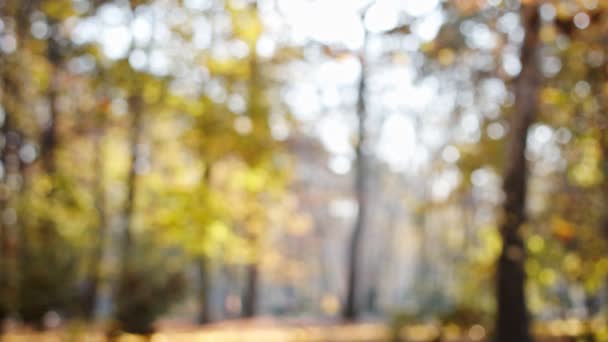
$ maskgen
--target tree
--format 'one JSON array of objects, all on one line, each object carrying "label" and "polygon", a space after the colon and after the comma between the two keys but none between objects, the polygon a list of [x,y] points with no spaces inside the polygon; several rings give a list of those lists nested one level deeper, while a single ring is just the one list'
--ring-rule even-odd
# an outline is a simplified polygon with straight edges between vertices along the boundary
[{"label": "tree", "polygon": [[497,310],[496,333],[498,342],[508,342],[517,341],[526,342],[531,340],[525,294],[525,272],[524,268],[525,248],[520,229],[525,222],[527,174],[527,164],[525,155],[528,129],[534,120],[538,109],[538,97],[541,79],[541,75],[537,60],[540,42],[539,32],[541,24],[538,4],[525,2],[522,6],[522,20],[525,36],[521,52],[521,72],[514,83],[515,101],[514,109],[510,119],[511,134],[507,145],[503,184],[505,199],[503,206],[503,216],[500,231],[502,242],[502,249],[497,266]]},{"label": "tree", "polygon": [[[89,320],[93,320],[95,313],[95,306],[100,290],[102,283],[102,273],[104,246],[106,241],[107,227],[108,223],[107,216],[106,179],[105,175],[106,169],[106,164],[104,158],[104,141],[106,130],[108,100],[101,90],[102,95],[100,97],[94,112],[93,147],[93,178],[94,205],[97,215],[97,224],[95,237],[89,258],[85,279],[85,290],[82,300],[82,313],[85,318]],[[101,71],[97,76],[103,80]]]},{"label": "tree", "polygon": [[367,116],[366,101],[367,79],[366,71],[367,67],[365,54],[367,45],[365,43],[361,50],[361,54],[359,60],[361,68],[357,91],[357,98],[356,111],[358,127],[357,130],[357,138],[355,148],[355,178],[354,189],[357,205],[357,214],[354,225],[348,248],[349,257],[348,258],[346,292],[346,297],[344,306],[343,317],[349,320],[356,319],[359,314],[357,305],[358,283],[358,275],[361,265],[361,251],[364,228],[366,224],[368,213],[367,199],[368,191],[368,163],[367,158],[368,148]]},{"label": "tree", "polygon": [[[5,141],[2,151],[2,160],[3,170],[2,185],[3,191],[0,203],[0,211],[13,210],[15,195],[20,185],[15,180],[19,178],[22,170],[18,155],[21,142],[21,138],[17,122],[18,112],[22,107],[22,96],[24,85],[18,83],[15,70],[22,69],[19,57],[21,51],[17,50],[13,51],[3,51],[0,57],[1,87],[0,99],[1,103],[0,108],[3,114],[2,127],[2,136]],[[0,225],[0,249],[1,253],[0,268],[0,320],[11,314],[17,314],[18,304],[19,278],[18,274],[20,237],[14,222],[3,221]],[[14,25],[8,33],[21,45],[25,40],[27,25],[27,17],[31,12],[30,4],[25,2],[13,2],[5,4],[0,8],[2,19],[14,18]]]}]

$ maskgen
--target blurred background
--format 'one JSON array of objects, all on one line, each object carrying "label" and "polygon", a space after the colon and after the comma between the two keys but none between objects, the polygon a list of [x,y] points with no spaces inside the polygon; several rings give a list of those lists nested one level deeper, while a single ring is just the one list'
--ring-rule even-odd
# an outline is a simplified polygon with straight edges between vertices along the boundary
[{"label": "blurred background", "polygon": [[554,341],[607,341],[608,285],[608,2],[597,0],[0,0],[0,316],[5,333],[16,336],[34,330],[139,333],[185,331],[211,341],[290,341],[296,335],[303,340],[339,340],[480,341],[493,336],[500,342],[527,342],[534,336],[571,337]]}]

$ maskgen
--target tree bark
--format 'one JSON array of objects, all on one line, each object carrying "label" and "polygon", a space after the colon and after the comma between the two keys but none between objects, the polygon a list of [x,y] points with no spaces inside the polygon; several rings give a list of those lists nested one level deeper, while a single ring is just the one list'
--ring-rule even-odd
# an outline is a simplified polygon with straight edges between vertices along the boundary
[{"label": "tree bark", "polygon": [[522,70],[515,82],[515,105],[510,121],[511,132],[507,147],[506,160],[504,173],[503,188],[505,199],[503,206],[503,216],[500,228],[500,232],[502,240],[502,248],[497,267],[497,315],[496,330],[497,342],[527,342],[532,340],[529,329],[530,323],[526,305],[525,292],[525,248],[521,233],[521,227],[526,219],[525,214],[527,191],[527,164],[525,156],[528,129],[534,120],[538,109],[538,99],[541,77],[537,61],[537,54],[540,43],[539,37],[540,23],[537,4],[523,4],[522,9],[522,20],[525,32],[525,39],[522,47],[521,58]]},{"label": "tree bark", "polygon": [[358,87],[358,96],[356,109],[358,124],[358,137],[355,149],[355,182],[354,186],[356,201],[358,205],[358,210],[352,234],[348,248],[348,260],[346,292],[346,297],[342,317],[347,320],[355,320],[359,315],[359,309],[357,306],[358,282],[359,272],[361,265],[361,248],[364,229],[368,215],[367,211],[368,173],[367,156],[366,152],[367,136],[366,123],[367,125],[366,93],[367,81],[365,56],[366,44],[364,44],[360,58],[361,72]]}]

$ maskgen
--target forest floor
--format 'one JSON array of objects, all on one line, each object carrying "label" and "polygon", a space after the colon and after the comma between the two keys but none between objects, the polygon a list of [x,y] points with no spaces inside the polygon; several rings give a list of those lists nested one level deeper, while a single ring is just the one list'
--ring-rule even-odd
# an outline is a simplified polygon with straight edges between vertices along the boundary
[{"label": "forest floor", "polygon": [[[267,318],[227,321],[201,326],[195,326],[173,322],[164,322],[158,326],[158,332],[147,338],[126,334],[115,340],[117,342],[265,342],[314,342],[371,342],[394,341],[390,327],[381,323],[338,324],[331,322],[315,322],[279,320]],[[75,326],[44,332],[16,331],[0,337],[0,342],[104,342],[109,341],[100,330],[88,329],[83,326]],[[438,338],[438,329],[433,326],[408,326],[400,331],[399,341],[416,342],[486,342],[485,330],[479,327],[466,329],[442,328],[442,338]],[[563,342],[586,341],[569,337],[555,338],[537,338],[536,342]]]}]

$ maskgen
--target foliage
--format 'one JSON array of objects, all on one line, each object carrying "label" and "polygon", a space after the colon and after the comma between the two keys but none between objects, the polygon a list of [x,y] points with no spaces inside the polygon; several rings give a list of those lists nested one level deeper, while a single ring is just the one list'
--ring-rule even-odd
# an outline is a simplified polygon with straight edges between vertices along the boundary
[{"label": "foliage", "polygon": [[[124,331],[145,333],[181,299],[193,301],[188,291],[199,286],[195,303],[213,302],[222,317],[234,316],[252,293],[269,294],[279,312],[324,310],[329,315],[339,311],[346,237],[364,194],[370,206],[361,251],[359,295],[370,298],[370,311],[394,317],[395,327],[433,317],[462,325],[491,324],[488,318],[496,309],[494,294],[495,261],[501,253],[500,216],[506,153],[514,128],[509,119],[518,114],[515,88],[522,71],[522,6],[535,1],[370,1],[367,7],[347,1],[309,1],[42,0],[0,2],[0,321],[10,315],[42,328],[46,313],[109,319]],[[605,313],[605,291],[608,267],[608,69],[605,32],[608,28],[608,5],[603,1],[547,0],[540,4],[539,93],[537,120],[525,134],[527,170],[526,224],[520,229],[525,245],[528,304],[532,315],[545,319],[575,316],[586,320]],[[377,13],[395,14],[393,28],[373,26]],[[350,184],[359,174],[370,186],[362,196]],[[349,15],[359,29],[334,24],[334,16]],[[95,304],[109,298],[114,311]],[[190,272],[191,266],[203,263],[210,269]],[[321,6],[339,6],[331,16]],[[352,38],[335,39],[346,30]],[[366,119],[356,121],[357,107]],[[357,157],[353,148],[364,139]]]}]

